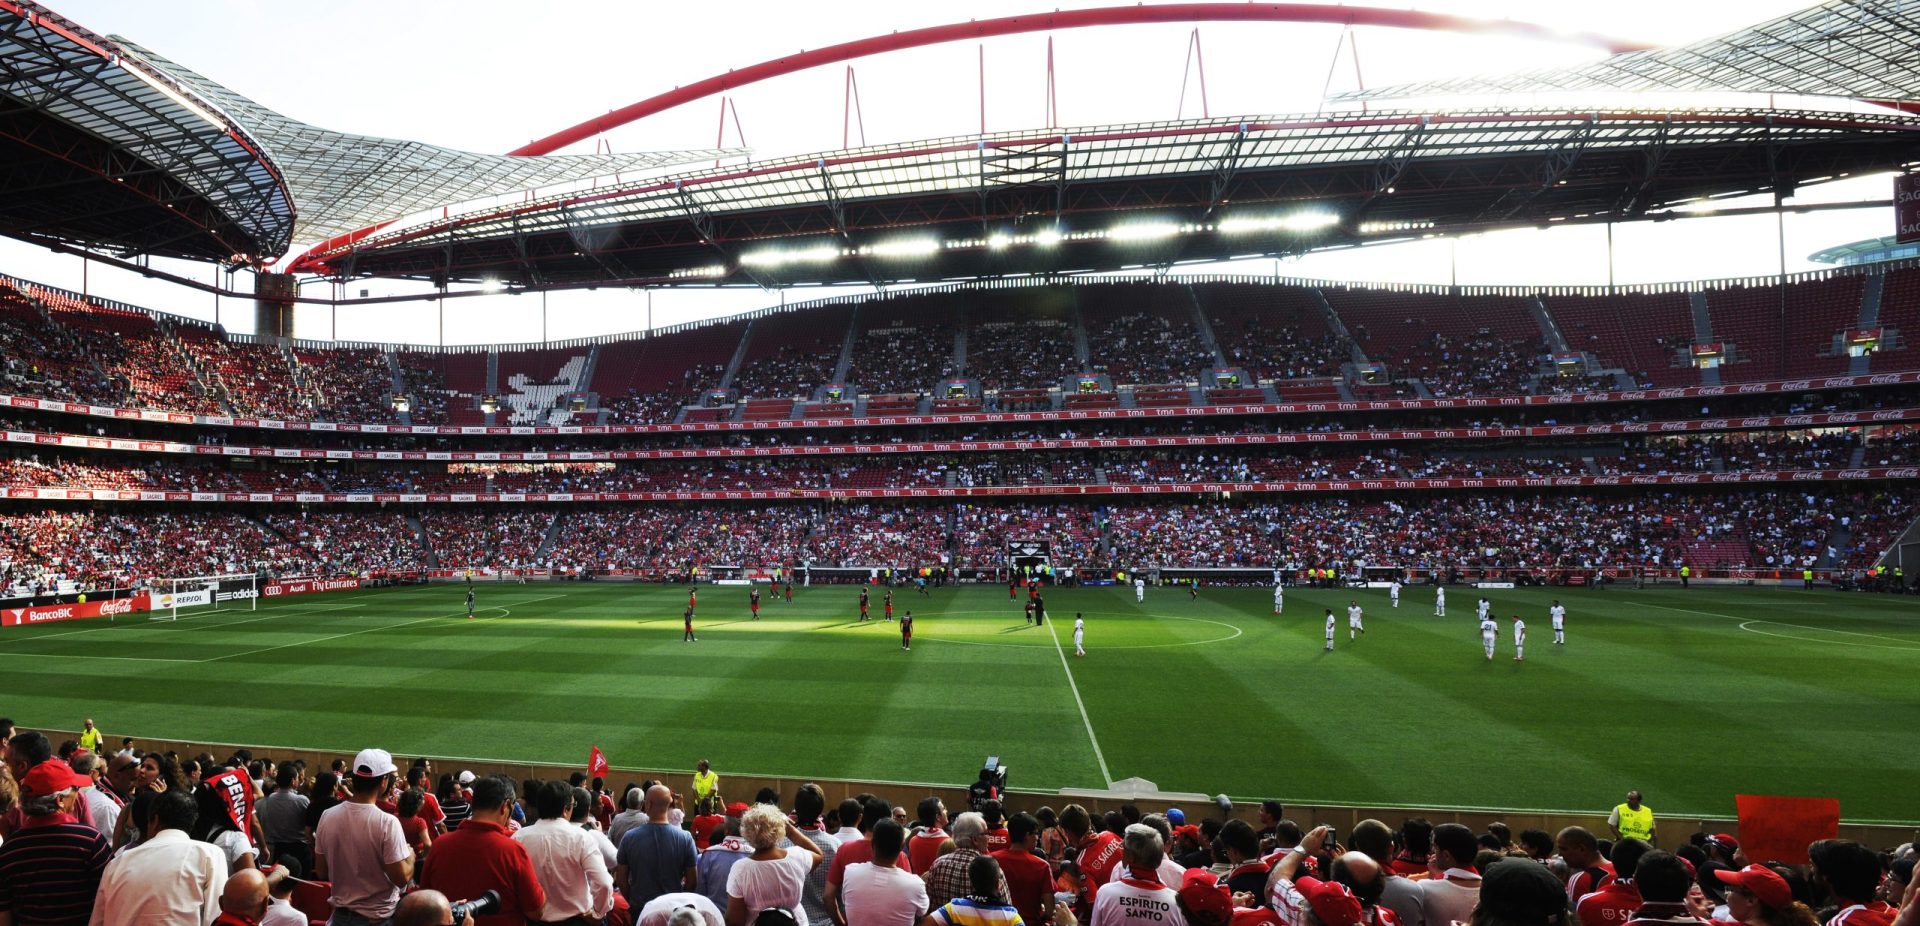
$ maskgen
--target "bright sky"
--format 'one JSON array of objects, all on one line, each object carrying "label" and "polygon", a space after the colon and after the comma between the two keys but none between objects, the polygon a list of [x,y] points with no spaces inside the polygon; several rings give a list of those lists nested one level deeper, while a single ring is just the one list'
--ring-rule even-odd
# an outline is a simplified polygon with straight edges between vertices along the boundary
[{"label": "bright sky", "polygon": [[[871,35],[964,20],[1111,3],[1016,0],[906,4],[868,0],[691,3],[464,0],[338,0],[329,4],[290,4],[265,0],[45,0],[56,10],[96,32],[126,36],[294,118],[330,128],[498,153],[605,111],[734,67]],[[1475,73],[1490,73],[1591,60],[1604,52],[1574,44],[1365,28],[1344,46],[1337,26],[1277,24],[1200,25],[1209,112],[1214,116],[1313,112],[1323,92]],[[1596,284],[1609,279],[1604,227],[1508,233],[1323,254],[1223,269],[1342,279],[1475,284]],[[1168,25],[1075,30],[1054,37],[1060,120],[1068,126],[1200,116],[1198,71],[1187,66],[1190,27]],[[890,143],[975,132],[979,125],[978,45],[966,42],[896,53],[854,63],[868,143]],[[1400,6],[1494,18],[1509,17],[1669,45],[1709,37],[1803,7],[1812,0],[1750,0],[1741,4],[1644,0],[1426,0]],[[1621,283],[1769,274],[1780,268],[1774,217],[1757,216],[1622,225],[1615,228],[1612,275]],[[842,141],[844,66],[835,64],[746,88],[733,97],[741,126],[728,122],[725,141],[766,157],[836,149]],[[546,299],[546,335],[559,339],[633,330],[669,324],[778,304],[782,294],[745,290],[557,292]],[[990,39],[986,44],[986,127],[996,131],[1043,126],[1046,35]],[[442,336],[436,307],[423,304],[299,311],[300,337],[435,343]],[[237,333],[252,330],[251,301],[220,299],[94,265],[83,281],[94,295],[224,322]],[[446,311],[446,344],[539,340],[543,300],[529,295],[452,300]],[[1890,233],[1890,208],[1789,215],[1785,227],[1787,270],[1813,269],[1804,256],[1826,246]],[[617,130],[605,139],[616,151],[713,146],[719,101],[710,98]],[[81,261],[0,238],[0,271],[74,289],[83,288]],[[1803,202],[1888,197],[1885,178],[1863,178],[1806,192]],[[421,291],[408,284],[374,281],[351,285],[377,295]],[[863,290],[798,288],[785,295],[794,301]],[[211,281],[215,272],[206,266],[168,263],[167,269]]]}]

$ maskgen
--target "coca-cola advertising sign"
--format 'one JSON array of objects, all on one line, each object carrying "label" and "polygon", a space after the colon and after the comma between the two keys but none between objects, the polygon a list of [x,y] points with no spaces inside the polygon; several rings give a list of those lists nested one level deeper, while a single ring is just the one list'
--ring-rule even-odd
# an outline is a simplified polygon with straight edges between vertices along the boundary
[{"label": "coca-cola advertising sign", "polygon": [[148,599],[144,594],[130,597],[70,604],[0,609],[0,627],[7,627],[130,614],[148,611]]}]

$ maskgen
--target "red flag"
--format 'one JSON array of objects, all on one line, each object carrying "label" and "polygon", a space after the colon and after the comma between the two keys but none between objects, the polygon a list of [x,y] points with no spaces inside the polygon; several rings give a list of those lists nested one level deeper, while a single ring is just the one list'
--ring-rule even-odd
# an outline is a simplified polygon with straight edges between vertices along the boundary
[{"label": "red flag", "polygon": [[1750,795],[1736,794],[1739,829],[1738,837],[1747,856],[1756,861],[1777,861],[1789,864],[1807,864],[1807,848],[1813,841],[1837,837],[1841,809],[1837,799]]},{"label": "red flag", "polygon": [[588,765],[588,773],[590,777],[603,777],[610,770],[610,766],[605,756],[596,744],[591,749]]}]

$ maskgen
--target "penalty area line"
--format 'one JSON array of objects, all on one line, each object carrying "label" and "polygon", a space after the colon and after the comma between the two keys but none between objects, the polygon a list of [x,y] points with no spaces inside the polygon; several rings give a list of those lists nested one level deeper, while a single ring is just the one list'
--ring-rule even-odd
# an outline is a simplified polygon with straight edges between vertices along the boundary
[{"label": "penalty area line", "polygon": [[1053,621],[1048,621],[1047,626],[1064,670],[1098,764],[1104,786],[1110,788],[1113,780],[1085,706],[1055,630]]}]

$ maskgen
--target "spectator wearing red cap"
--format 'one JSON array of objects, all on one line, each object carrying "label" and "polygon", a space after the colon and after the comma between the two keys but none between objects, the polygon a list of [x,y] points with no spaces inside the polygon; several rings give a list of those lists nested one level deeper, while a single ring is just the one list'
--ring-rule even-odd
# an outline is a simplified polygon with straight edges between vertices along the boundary
[{"label": "spectator wearing red cap", "polygon": [[[1694,881],[1683,860],[1666,852],[1649,849],[1637,860],[1631,877],[1643,901],[1627,922],[1644,926],[1696,926],[1705,922],[1694,915],[1685,902]],[[1616,852],[1616,868],[1621,863]],[[1625,840],[1629,845],[1640,840]]]},{"label": "spectator wearing red cap", "polygon": [[1159,881],[1158,870],[1164,858],[1164,844],[1158,831],[1143,824],[1132,824],[1126,828],[1122,846],[1123,861],[1127,868],[1127,876],[1100,888],[1093,901],[1088,926],[1188,926],[1180,911],[1175,890]]},{"label": "spectator wearing red cap", "polygon": [[1725,832],[1706,836],[1702,842],[1702,846],[1709,860],[1718,862],[1734,869],[1740,868],[1742,863],[1736,860],[1740,853],[1740,844],[1734,836]]},{"label": "spectator wearing red cap", "polygon": [[[112,850],[106,839],[93,827],[79,823],[73,816],[79,788],[92,785],[89,777],[75,773],[67,763],[52,758],[32,764],[18,780],[22,821],[0,846],[0,912],[8,923],[24,926],[84,926],[94,914],[96,895]],[[9,754],[10,763],[19,751],[17,746]]]},{"label": "spectator wearing red cap", "polygon": [[1714,877],[1726,886],[1728,912],[1734,921],[1751,926],[1817,926],[1818,920],[1807,906],[1794,900],[1790,885],[1779,873],[1761,865],[1753,864],[1737,871],[1715,870]]},{"label": "spectator wearing red cap", "polygon": [[1229,890],[1212,872],[1205,869],[1191,869],[1184,873],[1177,895],[1180,913],[1190,926],[1225,926],[1233,920],[1235,910]]},{"label": "spectator wearing red cap", "polygon": [[1614,926],[1631,918],[1644,902],[1635,882],[1638,863],[1654,849],[1646,842],[1636,839],[1624,839],[1613,847],[1611,859],[1615,877],[1597,890],[1580,899],[1574,907],[1576,919],[1583,926]]},{"label": "spectator wearing red cap", "polygon": [[1837,911],[1827,922],[1827,926],[1890,926],[1897,911],[1883,901],[1875,899],[1876,890],[1885,872],[1878,854],[1856,842],[1836,839],[1823,839],[1810,844],[1809,851],[1817,880],[1824,882],[1831,892]]},{"label": "spectator wearing red cap", "polygon": [[1004,849],[989,854],[999,863],[1007,883],[1010,900],[1028,926],[1043,926],[1052,919],[1055,900],[1051,867],[1045,858],[1036,854],[1040,823],[1032,815],[1022,812],[1013,815],[1007,822],[1009,845]]},{"label": "spectator wearing red cap", "polygon": [[410,882],[417,861],[398,819],[381,811],[376,804],[390,794],[397,783],[397,770],[389,753],[379,749],[366,749],[357,754],[349,769],[351,796],[322,813],[315,831],[315,877],[332,883],[330,900],[334,908],[330,926],[370,926],[390,919],[398,903],[400,889]]}]

